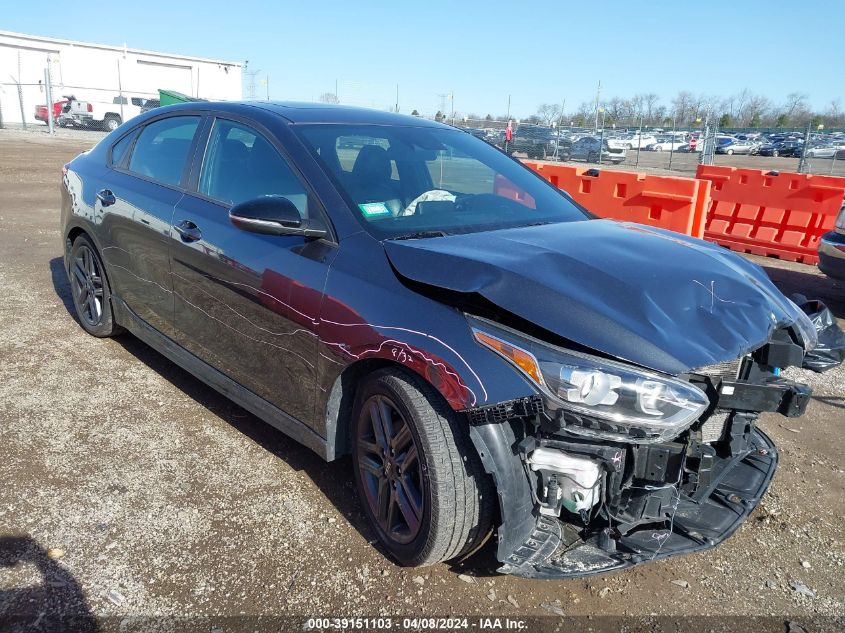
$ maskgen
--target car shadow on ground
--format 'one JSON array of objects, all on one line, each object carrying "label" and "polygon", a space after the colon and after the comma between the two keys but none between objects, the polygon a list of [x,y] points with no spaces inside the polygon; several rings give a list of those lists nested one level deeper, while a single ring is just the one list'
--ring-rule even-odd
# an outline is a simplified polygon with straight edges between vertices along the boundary
[{"label": "car shadow on ground", "polygon": [[54,289],[57,295],[72,318],[78,322],[72,298],[70,284],[65,267],[63,258],[57,257],[49,260],[49,268]]},{"label": "car shadow on ground", "polygon": [[10,633],[29,631],[58,632],[69,631],[88,633],[101,631],[97,621],[89,608],[81,587],[72,575],[55,560],[30,536],[0,535],[0,588],[0,625],[0,630]]},{"label": "car shadow on ground", "polygon": [[[352,475],[352,460],[346,456],[328,464],[311,451],[225,397],[132,335],[124,334],[112,340],[210,412],[222,419],[269,452],[281,459],[293,469],[307,475],[318,489],[365,539],[385,556],[390,557],[381,547],[358,500]],[[461,562],[454,563],[450,566],[457,574],[470,568],[475,576],[493,572],[498,565],[495,559],[495,545],[491,540]],[[55,292],[72,318],[78,322],[71,296],[71,290],[62,258],[54,258],[49,263]]]}]

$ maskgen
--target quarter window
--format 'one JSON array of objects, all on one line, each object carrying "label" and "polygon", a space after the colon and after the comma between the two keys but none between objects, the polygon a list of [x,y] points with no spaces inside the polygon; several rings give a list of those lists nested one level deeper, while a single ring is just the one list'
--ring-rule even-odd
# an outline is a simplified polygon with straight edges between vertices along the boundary
[{"label": "quarter window", "polygon": [[196,133],[200,119],[198,116],[176,116],[153,122],[144,127],[135,145],[129,164],[129,170],[166,184],[179,185],[188,157],[193,139]]},{"label": "quarter window", "polygon": [[137,134],[137,131],[126,135],[111,147],[111,164],[114,166],[121,166],[128,150]]},{"label": "quarter window", "polygon": [[229,205],[233,205],[266,195],[282,196],[290,200],[304,217],[308,217],[308,197],[306,189],[282,157],[266,138],[249,127],[233,121],[217,119],[210,136],[199,184],[199,192]]}]

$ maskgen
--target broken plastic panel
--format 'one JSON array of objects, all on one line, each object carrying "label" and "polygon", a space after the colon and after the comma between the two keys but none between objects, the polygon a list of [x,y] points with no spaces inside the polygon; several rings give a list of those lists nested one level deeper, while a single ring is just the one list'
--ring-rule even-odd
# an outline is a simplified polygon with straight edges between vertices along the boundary
[{"label": "broken plastic panel", "polygon": [[805,355],[802,367],[820,373],[839,366],[845,359],[845,334],[839,327],[835,318],[830,310],[820,301],[806,301],[800,306],[807,315],[814,326],[817,336],[817,345]]}]

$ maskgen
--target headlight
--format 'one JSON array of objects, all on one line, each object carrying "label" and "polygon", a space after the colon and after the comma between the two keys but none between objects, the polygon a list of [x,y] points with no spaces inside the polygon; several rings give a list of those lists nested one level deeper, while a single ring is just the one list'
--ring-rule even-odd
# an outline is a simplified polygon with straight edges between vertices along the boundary
[{"label": "headlight", "polygon": [[522,372],[546,397],[548,408],[559,411],[559,416],[569,432],[590,437],[641,443],[665,441],[674,438],[693,424],[709,405],[708,397],[695,386],[683,381],[623,364],[556,347],[485,319],[467,316],[475,338],[479,343],[500,355]]}]

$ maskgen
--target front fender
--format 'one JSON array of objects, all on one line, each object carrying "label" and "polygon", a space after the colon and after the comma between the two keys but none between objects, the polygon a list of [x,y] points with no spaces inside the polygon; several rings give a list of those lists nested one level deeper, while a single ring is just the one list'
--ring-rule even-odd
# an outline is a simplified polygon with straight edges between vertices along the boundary
[{"label": "front fender", "polygon": [[530,483],[519,454],[517,444],[524,436],[524,423],[517,421],[475,424],[470,427],[470,438],[480,458],[485,471],[493,478],[497,492],[500,514],[500,521],[497,532],[497,558],[502,562],[507,562],[518,548],[524,544],[536,527],[538,518],[533,499]]}]

